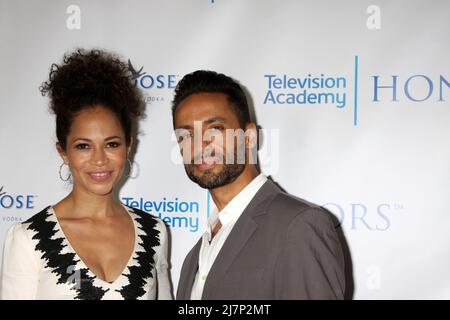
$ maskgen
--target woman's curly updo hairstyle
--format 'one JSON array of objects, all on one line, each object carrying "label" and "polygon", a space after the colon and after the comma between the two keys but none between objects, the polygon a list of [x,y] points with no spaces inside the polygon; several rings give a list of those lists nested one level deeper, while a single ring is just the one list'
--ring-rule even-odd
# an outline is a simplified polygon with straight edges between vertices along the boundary
[{"label": "woman's curly updo hairstyle", "polygon": [[79,49],[71,53],[64,55],[62,65],[52,64],[50,69],[48,81],[42,83],[39,89],[43,96],[48,95],[50,100],[50,109],[56,116],[56,134],[58,142],[62,148],[66,151],[66,142],[74,117],[85,109],[100,106],[112,111],[118,118],[124,131],[126,142],[129,146],[137,122],[144,114],[145,104],[141,94],[131,79],[131,74],[127,64],[113,54],[100,50],[89,50]]}]

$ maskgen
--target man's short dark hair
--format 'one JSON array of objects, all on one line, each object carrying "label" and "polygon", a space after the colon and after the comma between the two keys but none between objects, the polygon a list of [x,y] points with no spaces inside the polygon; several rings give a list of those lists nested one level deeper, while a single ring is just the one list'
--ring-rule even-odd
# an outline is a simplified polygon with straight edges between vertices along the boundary
[{"label": "man's short dark hair", "polygon": [[173,118],[177,108],[182,101],[193,94],[206,93],[222,93],[227,95],[229,103],[232,105],[241,127],[245,128],[246,124],[250,122],[250,115],[246,96],[240,85],[233,79],[223,74],[212,71],[203,70],[199,70],[184,76],[176,86],[174,99],[172,103],[172,112]]}]

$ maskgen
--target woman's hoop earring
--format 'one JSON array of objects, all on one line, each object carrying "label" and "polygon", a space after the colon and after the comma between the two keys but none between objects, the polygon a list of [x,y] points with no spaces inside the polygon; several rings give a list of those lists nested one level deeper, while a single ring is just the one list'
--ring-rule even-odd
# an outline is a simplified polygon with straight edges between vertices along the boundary
[{"label": "woman's hoop earring", "polygon": [[62,169],[64,165],[67,165],[64,162],[60,165],[59,170],[59,176],[62,181],[66,182],[70,180],[71,176],[70,170],[69,173],[66,179],[65,180],[62,176]]},{"label": "woman's hoop earring", "polygon": [[[129,171],[127,175],[130,179],[135,179],[139,176],[140,170],[139,164],[135,161],[131,162],[131,161],[128,157],[127,159],[129,166]],[[136,168],[136,172],[133,176],[133,168]]]}]

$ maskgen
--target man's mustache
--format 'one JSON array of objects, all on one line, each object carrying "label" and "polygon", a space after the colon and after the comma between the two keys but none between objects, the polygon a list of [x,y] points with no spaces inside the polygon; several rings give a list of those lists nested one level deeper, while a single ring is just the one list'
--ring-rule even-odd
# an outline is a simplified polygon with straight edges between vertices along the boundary
[{"label": "man's mustache", "polygon": [[217,160],[218,162],[222,161],[223,163],[224,159],[224,155],[221,153],[215,153],[217,154],[211,153],[213,154],[199,154],[194,156],[191,160],[190,164],[196,164],[204,162],[205,159],[212,159],[210,158]]}]

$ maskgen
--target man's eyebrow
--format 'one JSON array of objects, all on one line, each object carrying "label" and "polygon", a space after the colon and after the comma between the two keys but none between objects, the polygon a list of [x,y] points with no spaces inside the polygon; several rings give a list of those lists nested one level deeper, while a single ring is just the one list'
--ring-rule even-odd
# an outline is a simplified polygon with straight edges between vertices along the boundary
[{"label": "man's eyebrow", "polygon": [[89,141],[89,142],[93,140],[87,138],[81,137],[75,137],[73,140],[73,142],[80,141]]},{"label": "man's eyebrow", "polygon": [[[203,124],[207,125],[215,122],[219,122],[223,123],[226,122],[226,119],[222,117],[212,117],[214,118],[210,118],[203,121],[202,124]],[[178,126],[174,129],[186,129],[188,130],[193,128],[193,126],[189,125],[182,125]]]},{"label": "man's eyebrow", "polygon": [[202,122],[205,124],[208,124],[216,122],[226,122],[226,119],[221,117],[212,117],[214,118],[210,118]]}]

